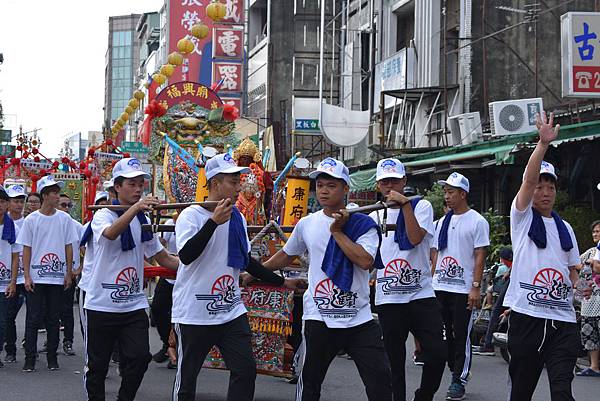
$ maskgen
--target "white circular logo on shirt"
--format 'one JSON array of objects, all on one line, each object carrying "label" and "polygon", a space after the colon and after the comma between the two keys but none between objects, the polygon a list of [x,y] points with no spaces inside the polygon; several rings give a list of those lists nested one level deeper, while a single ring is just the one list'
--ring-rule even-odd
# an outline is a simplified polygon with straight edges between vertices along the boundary
[{"label": "white circular logo on shirt", "polygon": [[531,283],[520,282],[520,287],[528,292],[527,299],[530,305],[545,308],[571,310],[571,305],[569,301],[569,296],[573,288],[565,283],[563,274],[559,271],[553,268],[542,268],[535,276]]},{"label": "white circular logo on shirt", "polygon": [[37,270],[38,277],[64,278],[64,270],[66,263],[61,261],[58,255],[54,253],[49,253],[40,258],[40,264],[32,264],[31,267],[33,270]]},{"label": "white circular logo on shirt", "polygon": [[230,275],[222,275],[216,279],[211,288],[211,294],[196,294],[195,296],[196,300],[203,301],[210,301],[206,304],[206,308],[209,314],[213,314],[229,312],[232,310],[242,302],[240,295],[236,291],[235,279]]},{"label": "white circular logo on shirt", "polygon": [[457,285],[464,285],[464,268],[460,266],[458,260],[451,256],[446,256],[441,260],[439,269],[434,273],[438,274],[438,282],[443,283]]},{"label": "white circular logo on shirt", "polygon": [[342,291],[341,289],[334,285],[332,280],[328,278],[318,283],[315,289],[313,299],[318,309],[321,314],[330,318],[353,318],[358,312],[356,305],[358,294],[351,291]]},{"label": "white circular logo on shirt", "polygon": [[130,302],[146,296],[141,290],[141,282],[136,269],[130,266],[123,269],[116,275],[115,283],[102,283],[102,288],[112,291],[110,295],[111,299],[114,303],[121,303]]}]

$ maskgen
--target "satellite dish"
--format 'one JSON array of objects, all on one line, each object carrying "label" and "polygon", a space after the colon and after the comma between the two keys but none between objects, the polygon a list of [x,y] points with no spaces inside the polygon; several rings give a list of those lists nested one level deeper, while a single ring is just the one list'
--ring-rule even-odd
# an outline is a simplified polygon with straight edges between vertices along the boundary
[{"label": "satellite dish", "polygon": [[203,147],[202,153],[206,158],[210,158],[214,157],[218,153],[216,149],[212,147],[206,146],[207,147]]},{"label": "satellite dish", "polygon": [[294,167],[300,169],[305,169],[310,167],[310,163],[308,159],[304,158],[297,158],[295,162],[294,163]]},{"label": "satellite dish", "polygon": [[321,132],[329,142],[335,145],[345,147],[356,145],[366,138],[369,129],[370,121],[370,111],[355,111],[323,103],[321,104],[320,123]]}]

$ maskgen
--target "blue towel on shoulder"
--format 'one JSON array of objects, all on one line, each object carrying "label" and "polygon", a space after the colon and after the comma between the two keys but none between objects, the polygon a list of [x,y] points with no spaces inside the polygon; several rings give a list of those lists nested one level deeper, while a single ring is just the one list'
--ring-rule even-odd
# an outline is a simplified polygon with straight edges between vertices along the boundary
[{"label": "blue towel on shoulder", "polygon": [[[547,245],[547,235],[545,225],[542,216],[536,209],[532,208],[533,216],[531,224],[528,233],[528,235],[538,248],[545,249]],[[551,214],[557,227],[561,248],[566,252],[570,251],[573,247],[573,243],[566,225],[562,219],[556,212],[552,211]]]},{"label": "blue towel on shoulder", "polygon": [[83,235],[80,242],[80,247],[82,247],[86,246],[88,242],[92,237],[93,233],[92,228],[92,218],[84,231]]},{"label": "blue towel on shoulder", "polygon": [[12,246],[16,241],[16,233],[15,226],[14,222],[8,213],[4,213],[3,228],[1,239],[7,241]]},{"label": "blue towel on shoulder", "polygon": [[453,214],[454,216],[454,212],[451,208],[445,216],[441,226],[440,231],[438,238],[438,251],[441,251],[447,248],[448,240],[448,231]]},{"label": "blue towel on shoulder", "polygon": [[[334,284],[343,291],[350,291],[353,281],[354,265],[350,260],[343,252],[332,236],[331,236],[326,249],[322,264],[322,271],[332,280]],[[342,230],[354,243],[372,228],[376,228],[379,236],[379,243],[374,266],[378,269],[384,268],[379,249],[381,244],[381,230],[374,220],[364,214],[354,212]]]},{"label": "blue towel on shoulder", "polygon": [[[399,246],[399,250],[410,250],[414,248],[414,245],[410,241],[407,234],[406,230],[404,217],[402,209],[400,208],[396,223],[396,227],[394,235],[394,240]],[[421,197],[416,197],[418,198],[411,199],[410,202],[413,212],[416,207],[417,203],[421,200]]]},{"label": "blue towel on shoulder", "polygon": [[249,253],[247,237],[247,233],[243,223],[244,218],[236,207],[234,205],[229,223],[228,244],[228,266],[236,269],[245,270],[249,262]]},{"label": "blue towel on shoulder", "polygon": [[[126,230],[122,232],[120,236],[121,240],[121,247],[123,251],[128,251],[134,249],[136,246],[135,242],[133,238],[130,226],[128,226]],[[152,240],[153,236],[153,232],[141,230],[141,241],[146,242]],[[148,224],[148,220],[143,212],[139,212],[136,216],[141,225]],[[119,217],[124,214],[124,210],[116,210],[114,211]],[[120,204],[118,200],[113,200],[112,205],[118,205]]]}]

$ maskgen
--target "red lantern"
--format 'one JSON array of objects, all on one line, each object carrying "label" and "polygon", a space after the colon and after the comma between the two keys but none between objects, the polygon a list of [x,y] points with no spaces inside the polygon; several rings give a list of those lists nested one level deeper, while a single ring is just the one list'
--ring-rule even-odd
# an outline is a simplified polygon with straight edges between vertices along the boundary
[{"label": "red lantern", "polygon": [[17,152],[18,151],[22,151],[22,149],[23,149],[21,145],[20,145],[16,147]]},{"label": "red lantern", "polygon": [[129,158],[131,157],[130,153],[126,152],[124,154],[123,152],[123,157],[125,158]]},{"label": "red lantern", "polygon": [[11,164],[15,166],[19,165],[20,163],[20,159],[18,158],[12,158],[11,160]]},{"label": "red lantern", "polygon": [[32,174],[30,177],[33,182],[35,182],[39,180],[41,178],[38,175]]},{"label": "red lantern", "polygon": [[95,177],[92,177],[92,182],[95,186],[96,185],[99,183],[99,178],[97,176],[93,176]]},{"label": "red lantern", "polygon": [[70,162],[69,165],[72,169],[76,169],[77,168],[77,164],[74,162]]},{"label": "red lantern", "polygon": [[67,157],[63,157],[61,160],[62,164],[69,164],[69,159]]},{"label": "red lantern", "polygon": [[44,169],[42,169],[39,171],[40,175],[41,176],[45,176],[47,173],[48,172]]},{"label": "red lantern", "polygon": [[105,142],[107,146],[108,144],[110,147],[113,143],[112,139],[108,138]]},{"label": "red lantern", "polygon": [[54,161],[52,164],[52,168],[55,169],[57,169],[59,167],[59,163],[58,161]]},{"label": "red lantern", "polygon": [[31,152],[34,154],[34,155],[39,153],[39,150],[37,148],[33,148]]},{"label": "red lantern", "polygon": [[29,155],[29,154],[28,152],[24,152],[22,156],[22,158],[27,159]]},{"label": "red lantern", "polygon": [[35,156],[34,158],[34,162],[40,162],[40,157],[39,156]]},{"label": "red lantern", "polygon": [[89,157],[93,157],[95,153],[95,148],[91,147],[92,148],[88,149],[88,155]]},{"label": "red lantern", "polygon": [[235,121],[239,116],[239,110],[235,106],[228,104],[224,104],[223,109],[223,119],[227,121]]},{"label": "red lantern", "polygon": [[82,162],[79,163],[79,169],[81,170],[85,169],[86,165],[86,163],[82,161]]}]

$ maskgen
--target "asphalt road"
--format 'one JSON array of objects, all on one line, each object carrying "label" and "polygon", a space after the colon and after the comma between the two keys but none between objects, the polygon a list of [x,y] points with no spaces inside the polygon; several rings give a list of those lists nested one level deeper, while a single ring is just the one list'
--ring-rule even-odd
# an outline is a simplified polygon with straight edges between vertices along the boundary
[{"label": "asphalt road", "polygon": [[[42,354],[35,373],[21,373],[24,351],[19,348],[17,364],[7,364],[0,371],[0,401],[74,401],[85,400],[83,389],[82,373],[83,365],[83,347],[78,324],[76,309],[76,340],[74,346],[77,356],[59,355],[60,370],[51,372],[46,369],[45,355]],[[507,365],[499,356],[493,357],[475,356],[471,380],[467,388],[467,399],[481,401],[501,401],[507,399]],[[322,401],[345,401],[366,400],[364,388],[353,362],[343,357],[337,357],[331,366],[322,389]],[[166,364],[158,364],[151,362],[136,399],[142,401],[169,401],[175,372],[166,368]],[[205,369],[199,374],[197,401],[225,401],[228,383],[228,372],[224,371]],[[288,383],[283,379],[259,375],[256,382],[255,401],[281,401],[294,400],[295,386]],[[582,378],[576,377],[573,384],[575,399],[579,401],[599,400],[600,388],[600,378]],[[406,366],[407,374],[408,400],[418,384],[421,369],[408,361]],[[120,379],[117,373],[116,365],[112,365],[106,384],[108,400],[115,400]],[[547,376],[543,373],[534,397],[534,401],[546,401],[550,400]],[[435,400],[444,400],[450,376],[447,372]],[[161,346],[155,329],[151,327],[151,348],[154,352]],[[24,326],[24,307],[19,315],[18,338],[22,338]],[[412,341],[409,339],[408,346],[412,353]],[[40,345],[46,335],[40,334]]]}]

